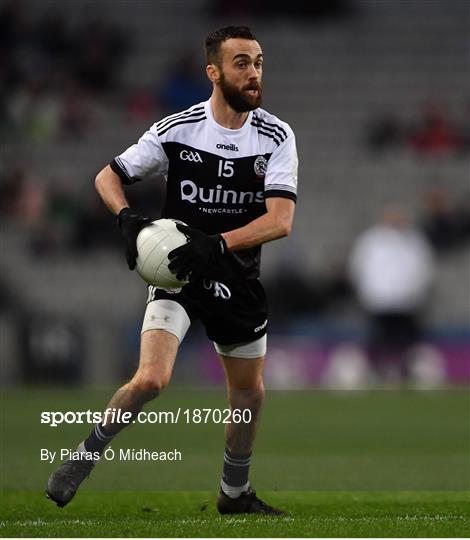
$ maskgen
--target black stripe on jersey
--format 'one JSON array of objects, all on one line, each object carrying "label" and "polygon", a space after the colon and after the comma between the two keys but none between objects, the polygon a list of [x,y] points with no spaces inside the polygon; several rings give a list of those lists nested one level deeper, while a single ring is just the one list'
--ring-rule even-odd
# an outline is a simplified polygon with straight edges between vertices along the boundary
[{"label": "black stripe on jersey", "polygon": [[194,116],[196,112],[196,114],[200,114],[204,109],[203,105],[202,107],[197,107],[178,113],[168,116],[156,123],[157,130],[162,128],[173,121],[182,118],[190,116]]},{"label": "black stripe on jersey", "polygon": [[204,106],[200,106],[188,109],[169,115],[163,118],[156,123],[157,126],[160,126],[167,122],[178,118],[195,112],[202,111],[204,108]]},{"label": "black stripe on jersey", "polygon": [[116,160],[119,158],[115,158],[109,164],[111,168],[120,178],[123,184],[130,185],[142,179],[139,178],[133,178],[129,176],[123,165],[122,165]]},{"label": "black stripe on jersey", "polygon": [[251,125],[255,126],[258,132],[259,133],[273,139],[277,146],[279,146],[282,141],[279,140],[275,134],[264,131],[254,123],[252,122],[251,121]]},{"label": "black stripe on jersey", "polygon": [[179,121],[176,121],[172,123],[160,131],[157,131],[157,134],[160,136],[167,132],[170,129],[178,125],[199,122],[206,119],[207,118],[204,113],[204,116],[198,118],[190,119],[183,119]]},{"label": "black stripe on jersey", "polygon": [[283,190],[278,190],[274,189],[272,190],[268,190],[264,191],[264,198],[277,197],[286,198],[291,200],[295,202],[297,201],[297,195],[294,193],[289,191]]},{"label": "black stripe on jersey", "polygon": [[280,132],[281,137],[283,134],[284,138],[284,139],[288,137],[287,133],[282,126],[278,125],[279,124],[270,123],[264,120],[255,114],[254,113],[253,118],[253,119],[263,124],[267,127],[270,127],[275,129],[279,132]]},{"label": "black stripe on jersey", "polygon": [[286,139],[287,138],[283,136],[274,130],[274,129],[264,125],[255,120],[253,120],[250,124],[260,129],[262,129],[272,134],[273,138],[274,136],[277,143],[278,141],[278,145]]},{"label": "black stripe on jersey", "polygon": [[266,184],[265,187],[266,190],[272,189],[276,189],[276,188],[289,191],[296,192],[296,188],[295,188],[291,185],[285,184],[281,184],[275,183],[277,184]]}]

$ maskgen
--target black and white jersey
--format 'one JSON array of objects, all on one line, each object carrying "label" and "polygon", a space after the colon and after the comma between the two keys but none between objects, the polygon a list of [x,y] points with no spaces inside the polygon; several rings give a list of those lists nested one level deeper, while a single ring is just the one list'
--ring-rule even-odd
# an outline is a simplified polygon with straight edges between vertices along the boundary
[{"label": "black and white jersey", "polygon": [[[167,181],[167,191],[162,217],[178,219],[209,234],[222,233],[245,225],[266,212],[265,200],[269,197],[284,197],[297,201],[297,170],[298,164],[294,133],[287,124],[260,108],[250,112],[243,126],[239,129],[227,129],[217,123],[213,117],[210,100],[196,105],[183,112],[171,115],[153,125],[139,140],[111,162],[111,167],[120,177],[125,185],[156,175],[163,175]],[[232,254],[246,278],[259,276],[260,246],[238,251]]]}]

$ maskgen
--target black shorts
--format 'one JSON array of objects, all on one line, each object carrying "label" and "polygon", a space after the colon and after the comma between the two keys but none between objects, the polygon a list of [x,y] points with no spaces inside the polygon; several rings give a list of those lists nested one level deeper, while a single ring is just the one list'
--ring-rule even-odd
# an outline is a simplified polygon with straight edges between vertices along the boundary
[{"label": "black shorts", "polygon": [[180,304],[186,311],[191,321],[200,319],[205,329],[208,338],[221,345],[229,345],[238,343],[255,341],[266,334],[268,313],[266,295],[261,282],[257,279],[225,283],[205,279],[194,284],[190,283],[182,288],[180,292],[174,293],[165,290],[150,286],[148,302],[160,299],[172,300]]}]

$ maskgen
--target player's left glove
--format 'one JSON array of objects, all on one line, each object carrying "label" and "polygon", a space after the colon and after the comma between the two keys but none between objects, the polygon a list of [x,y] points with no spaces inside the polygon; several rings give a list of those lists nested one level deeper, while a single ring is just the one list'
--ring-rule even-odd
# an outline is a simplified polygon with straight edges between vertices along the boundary
[{"label": "player's left glove", "polygon": [[217,277],[217,269],[220,267],[219,262],[227,251],[226,242],[221,234],[212,235],[208,235],[197,229],[180,224],[176,224],[178,230],[187,236],[189,240],[187,243],[171,251],[168,256],[171,262],[168,266],[171,272],[176,274],[177,279],[183,280],[189,278],[190,281],[196,281],[202,278],[213,278]]}]

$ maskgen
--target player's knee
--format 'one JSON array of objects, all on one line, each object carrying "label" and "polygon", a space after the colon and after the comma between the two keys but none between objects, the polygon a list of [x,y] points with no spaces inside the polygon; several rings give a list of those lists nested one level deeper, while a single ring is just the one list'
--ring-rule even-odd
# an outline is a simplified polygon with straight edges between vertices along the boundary
[{"label": "player's knee", "polygon": [[261,408],[262,405],[265,397],[265,392],[264,385],[261,384],[261,385],[254,389],[249,392],[248,399],[252,405],[253,408]]},{"label": "player's knee", "polygon": [[153,399],[159,395],[169,383],[170,377],[165,375],[157,375],[141,374],[137,373],[135,377],[132,379],[131,383],[133,390],[139,393],[144,395],[149,396],[149,399]]},{"label": "player's knee", "polygon": [[265,396],[265,390],[262,382],[252,387],[244,388],[231,388],[230,395],[231,399],[230,399],[232,406],[240,408],[248,408],[253,410],[260,409],[263,403]]}]

